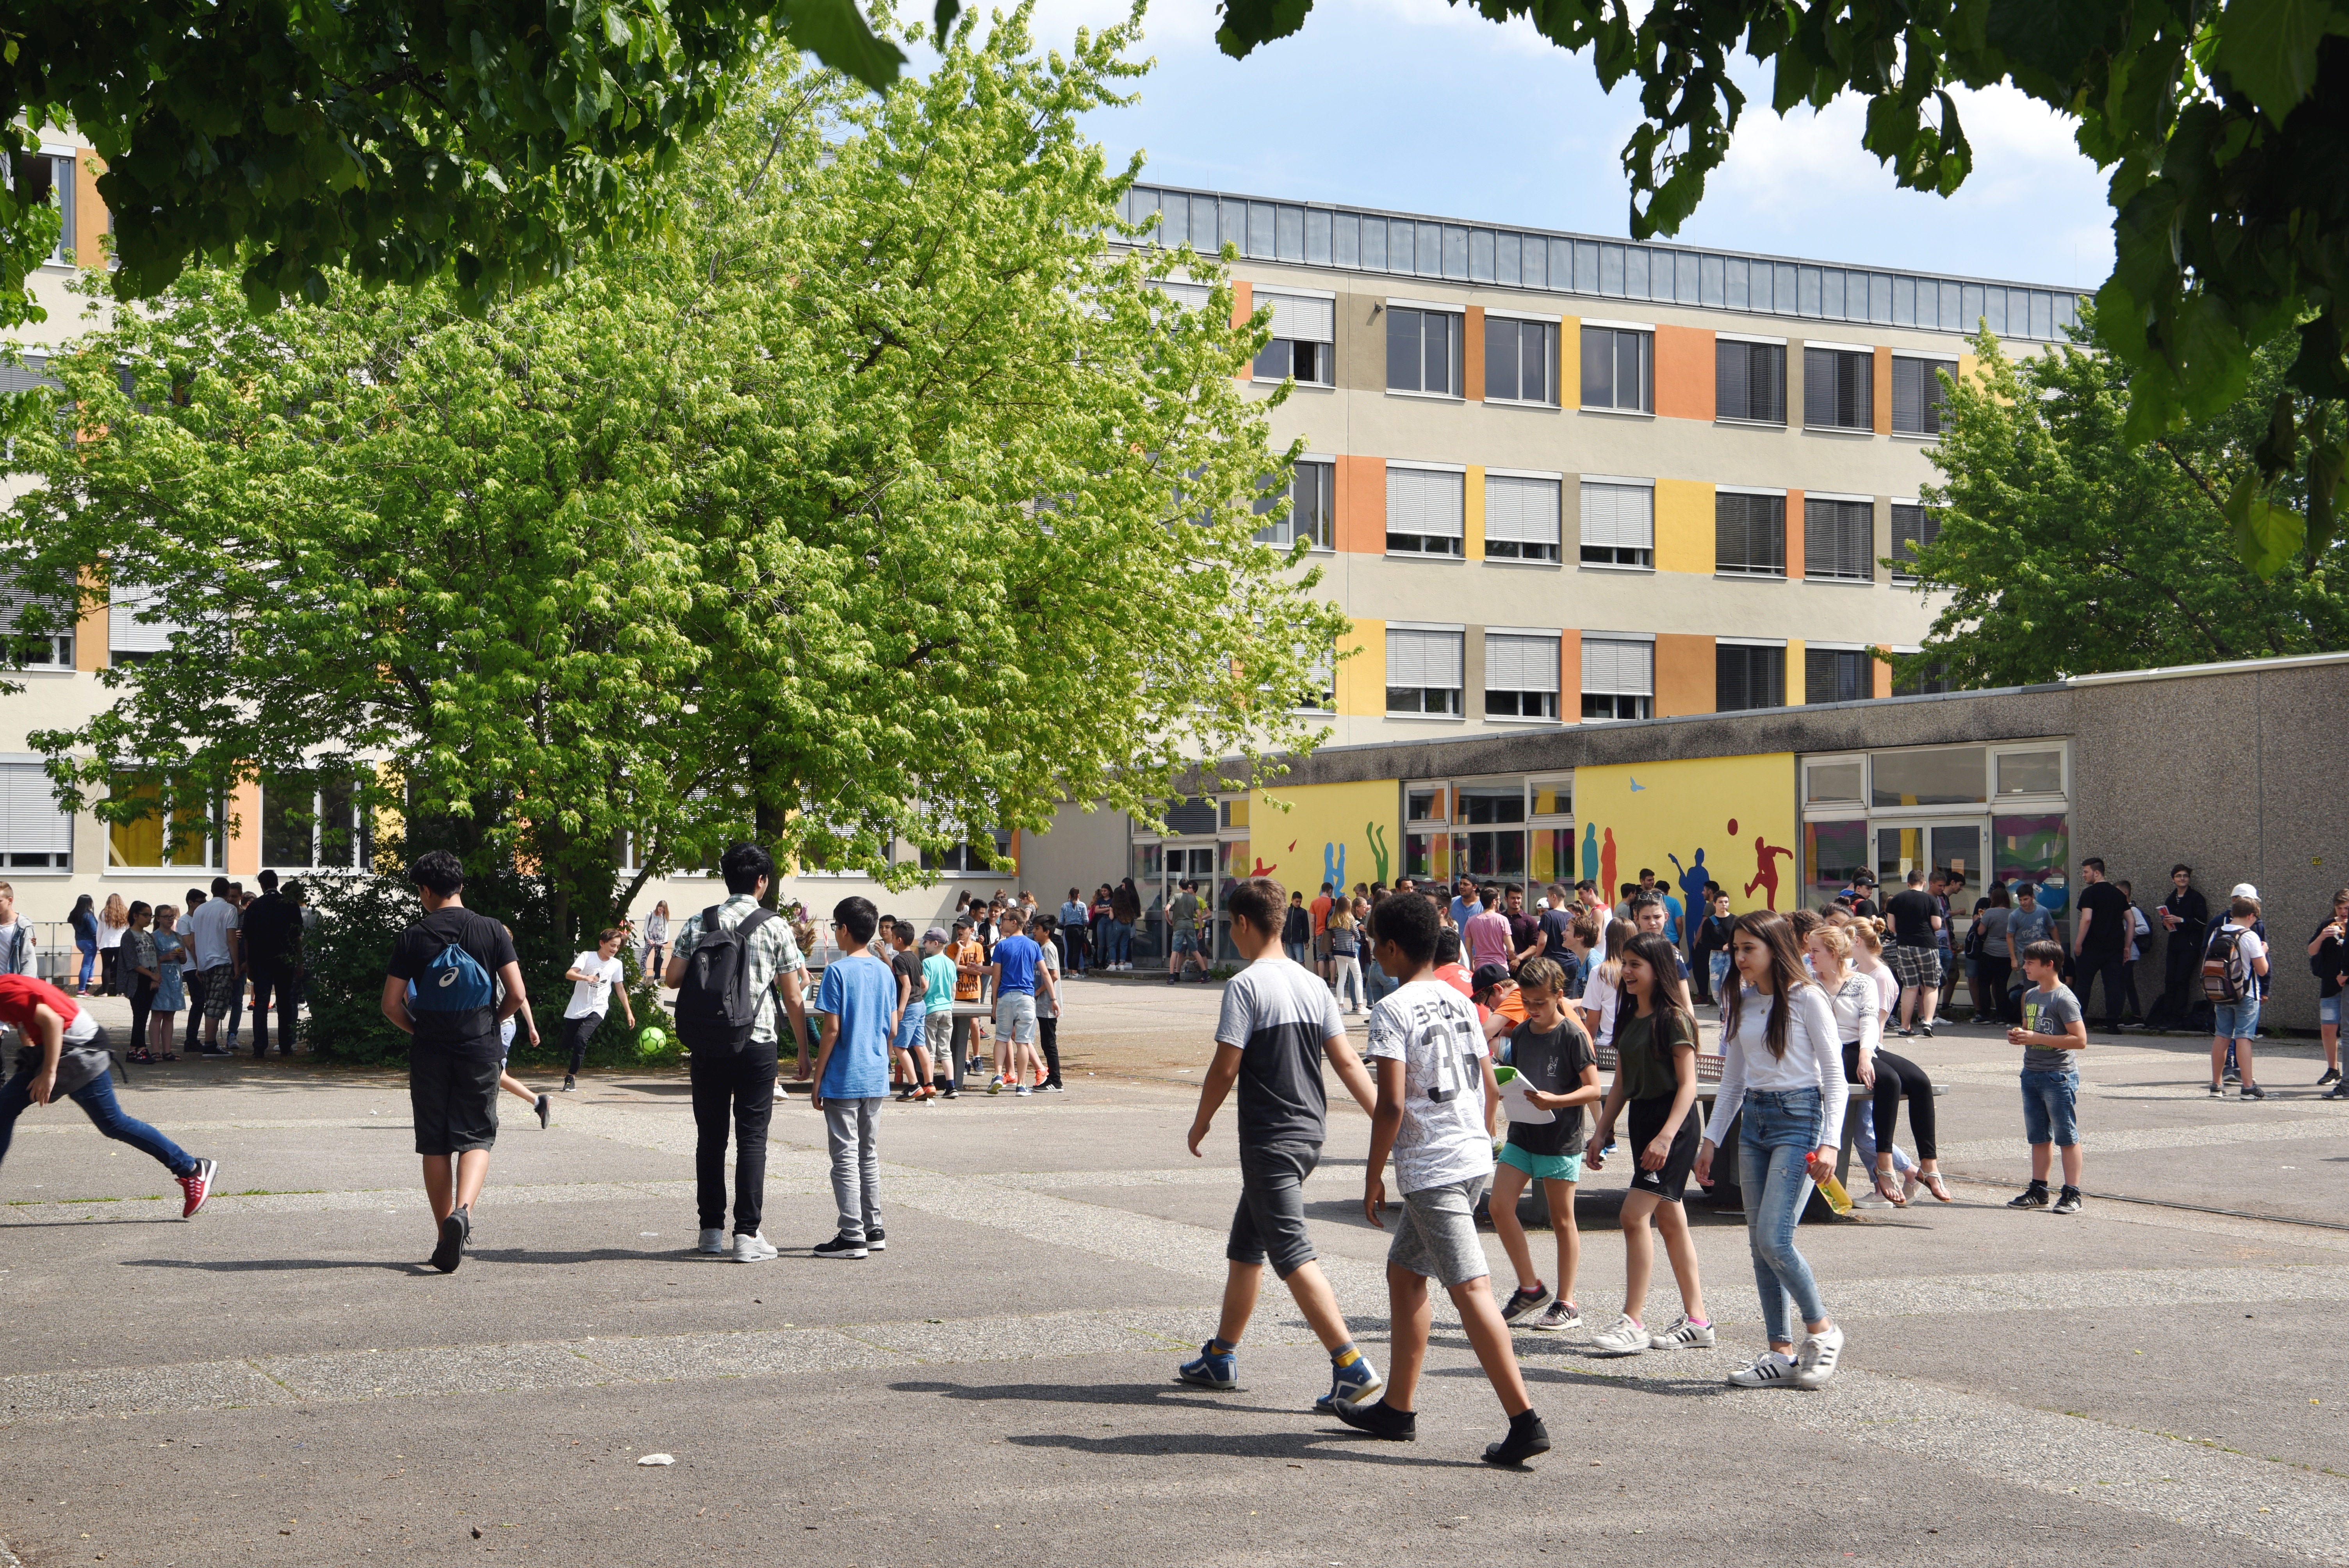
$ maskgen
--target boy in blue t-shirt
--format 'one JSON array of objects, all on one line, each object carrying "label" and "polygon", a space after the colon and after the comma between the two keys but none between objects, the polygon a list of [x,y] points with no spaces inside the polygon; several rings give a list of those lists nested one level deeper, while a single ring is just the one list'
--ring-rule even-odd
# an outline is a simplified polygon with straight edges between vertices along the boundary
[{"label": "boy in blue t-shirt", "polygon": [[1023,932],[1024,917],[1018,910],[1006,910],[1001,922],[1002,934],[990,954],[998,1041],[997,1075],[988,1088],[991,1095],[1009,1086],[1020,1097],[1031,1094],[1030,1068],[1035,1084],[1046,1081],[1039,1049],[1039,987],[1047,999],[1057,1000],[1057,989],[1052,972],[1043,965],[1040,946]]},{"label": "boy in blue t-shirt", "polygon": [[897,978],[890,966],[866,951],[878,928],[878,912],[868,899],[851,896],[835,905],[832,932],[843,955],[824,969],[814,1007],[823,1019],[812,1105],[824,1114],[832,1162],[832,1181],[840,1219],[836,1237],[812,1249],[814,1257],[860,1259],[885,1246],[878,1200],[877,1119],[888,1089],[888,1051],[900,1013]]}]

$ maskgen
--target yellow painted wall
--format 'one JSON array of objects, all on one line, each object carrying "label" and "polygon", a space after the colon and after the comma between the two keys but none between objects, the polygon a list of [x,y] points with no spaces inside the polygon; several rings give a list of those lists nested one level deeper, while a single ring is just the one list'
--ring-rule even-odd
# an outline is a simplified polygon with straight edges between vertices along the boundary
[{"label": "yellow painted wall", "polygon": [[1806,662],[1805,639],[1789,638],[1786,644],[1785,665],[1785,701],[1789,706],[1803,705],[1806,700]]},{"label": "yellow painted wall", "polygon": [[1325,879],[1350,889],[1355,882],[1392,882],[1399,861],[1400,793],[1396,780],[1270,789],[1250,797],[1249,874],[1273,876],[1310,901]]},{"label": "yellow painted wall", "polygon": [[[1621,882],[1634,881],[1640,867],[1650,867],[1685,901],[1687,890],[1710,878],[1728,889],[1733,911],[1801,906],[1794,754],[1777,754],[1578,768],[1574,781],[1580,875],[1602,881],[1610,901]],[[1765,865],[1775,884],[1775,892],[1760,874]]]},{"label": "yellow painted wall", "polygon": [[1658,480],[1655,491],[1656,569],[1712,575],[1715,568],[1715,541],[1714,490],[1712,483],[1672,480]]},{"label": "yellow painted wall", "polygon": [[1336,668],[1337,711],[1342,715],[1379,717],[1385,713],[1386,695],[1385,686],[1384,621],[1358,619],[1351,622],[1352,635],[1341,642],[1341,654],[1351,648],[1350,656],[1342,657]]},{"label": "yellow painted wall", "polygon": [[1479,465],[1468,465],[1464,480],[1464,547],[1465,560],[1479,561],[1485,558],[1485,469]]},{"label": "yellow painted wall", "polygon": [[1563,318],[1560,328],[1559,403],[1562,408],[1572,409],[1579,407],[1580,391],[1579,352],[1580,318],[1568,316]]}]

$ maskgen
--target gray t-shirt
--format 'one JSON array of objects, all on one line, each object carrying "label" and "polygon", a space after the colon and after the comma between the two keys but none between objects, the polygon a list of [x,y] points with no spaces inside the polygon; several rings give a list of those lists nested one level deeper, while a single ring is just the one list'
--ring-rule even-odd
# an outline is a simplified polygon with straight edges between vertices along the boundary
[{"label": "gray t-shirt", "polygon": [[[2026,991],[2022,999],[2023,1026],[2033,1034],[2064,1035],[2070,1023],[2082,1021],[2084,1015],[2077,998],[2068,987],[2059,983],[2052,992],[2033,988]],[[2033,1046],[2026,1046],[2023,1067],[2027,1070],[2070,1070],[2074,1065],[2077,1051]]]},{"label": "gray t-shirt", "polygon": [[1300,965],[1284,956],[1259,958],[1226,985],[1216,1035],[1216,1042],[1240,1049],[1243,1055],[1237,1083],[1239,1133],[1243,1149],[1280,1143],[1319,1147],[1326,1133],[1326,1092],[1320,1067],[1327,1040],[1345,1035],[1345,1025],[1330,985]]},{"label": "gray t-shirt", "polygon": [[2044,940],[2054,940],[2054,926],[2053,917],[2048,911],[2034,904],[2029,908],[2016,907],[2011,913],[2008,923],[2008,933],[2013,947],[2016,976],[2022,975],[2021,961],[2029,944]]}]

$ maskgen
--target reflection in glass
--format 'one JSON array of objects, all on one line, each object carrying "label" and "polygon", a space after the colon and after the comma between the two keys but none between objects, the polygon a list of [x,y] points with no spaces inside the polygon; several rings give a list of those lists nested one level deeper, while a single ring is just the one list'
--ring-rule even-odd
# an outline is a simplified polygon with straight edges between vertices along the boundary
[{"label": "reflection in glass", "polygon": [[1448,820],[1446,790],[1439,787],[1431,789],[1408,790],[1406,799],[1406,821],[1443,821]]},{"label": "reflection in glass", "polygon": [[2058,750],[2003,754],[1998,758],[1997,786],[2000,796],[2061,793],[2062,789],[2062,752]]},{"label": "reflection in glass", "polygon": [[2040,905],[2060,913],[2069,904],[2065,875],[2069,850],[2067,820],[2064,813],[1993,816],[1992,823],[1993,875],[2011,883],[2020,880],[2040,884]]},{"label": "reflection in glass", "polygon": [[1533,816],[1571,815],[1573,810],[1571,783],[1569,779],[1535,780],[1531,786]]},{"label": "reflection in glass", "polygon": [[1503,788],[1463,788],[1458,791],[1459,814],[1455,820],[1474,825],[1522,822],[1525,819],[1525,797],[1521,787],[1511,786]]},{"label": "reflection in glass", "polygon": [[1873,773],[1872,805],[1878,808],[1982,803],[1986,799],[1986,750],[1981,747],[1961,747],[1875,754],[1870,760]]},{"label": "reflection in glass", "polygon": [[1812,803],[1857,801],[1862,799],[1862,763],[1856,759],[1848,762],[1812,764],[1807,769],[1807,800]]},{"label": "reflection in glass", "polygon": [[1866,865],[1868,830],[1865,821],[1805,823],[1804,873],[1814,903],[1824,908],[1845,884],[1851,872]]},{"label": "reflection in glass", "polygon": [[1488,880],[1504,883],[1523,882],[1526,870],[1526,837],[1523,830],[1493,831],[1477,831],[1454,835],[1455,853],[1462,871],[1482,882]]},{"label": "reflection in glass", "polygon": [[1403,865],[1400,874],[1411,876],[1422,882],[1450,880],[1452,861],[1450,835],[1439,833],[1405,834],[1403,843]]}]

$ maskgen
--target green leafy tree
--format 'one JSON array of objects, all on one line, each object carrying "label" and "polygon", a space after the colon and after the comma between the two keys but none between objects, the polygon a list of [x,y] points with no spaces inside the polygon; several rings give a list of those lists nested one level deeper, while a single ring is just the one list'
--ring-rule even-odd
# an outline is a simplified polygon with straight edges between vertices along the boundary
[{"label": "green leafy tree", "polygon": [[2101,314],[2090,311],[2082,345],[2013,362],[1986,331],[1975,340],[1982,374],[1947,387],[1940,440],[1926,453],[1944,480],[1921,490],[1940,519],[1939,536],[1917,553],[1913,569],[1927,589],[1949,594],[1920,654],[1900,661],[1905,676],[1943,670],[1956,686],[2025,685],[2071,675],[2310,653],[2349,647],[2349,545],[2296,541],[2287,557],[2270,557],[2275,541],[2230,533],[2226,498],[2258,465],[2276,398],[2291,398],[2302,441],[2339,438],[2339,414],[2288,389],[2288,346],[2272,343],[2255,357],[2251,385],[2237,404],[2141,446],[2128,439],[2128,381],[2118,359],[2100,350]]},{"label": "green leafy tree", "polygon": [[[2080,150],[2110,171],[2116,264],[2097,295],[2106,346],[2130,373],[2127,438],[2139,445],[2190,421],[2215,420],[2246,395],[2257,349],[2280,335],[2297,335],[2286,381],[2302,401],[2271,400],[2255,462],[2227,497],[2239,532],[2301,536],[2319,553],[2332,542],[2348,456],[2336,414],[2349,392],[2349,206],[2340,199],[2349,120],[2349,0],[2153,0],[2125,5],[2057,0],[1473,0],[1488,20],[1524,16],[1561,48],[1590,51],[1602,86],[1636,81],[1643,119],[1622,149],[1634,238],[1673,233],[1693,211],[1747,103],[1730,72],[1733,52],[1773,67],[1771,108],[1820,108],[1847,91],[1868,102],[1862,142],[1908,188],[1949,194],[1971,172],[1972,156],[1951,88],[2008,83],[2075,121]],[[1220,45],[1235,57],[1301,28],[1312,0],[1224,0]],[[2330,410],[2313,441],[2295,420],[2310,398]],[[2291,504],[2278,491],[2288,470],[2297,476]]]}]

